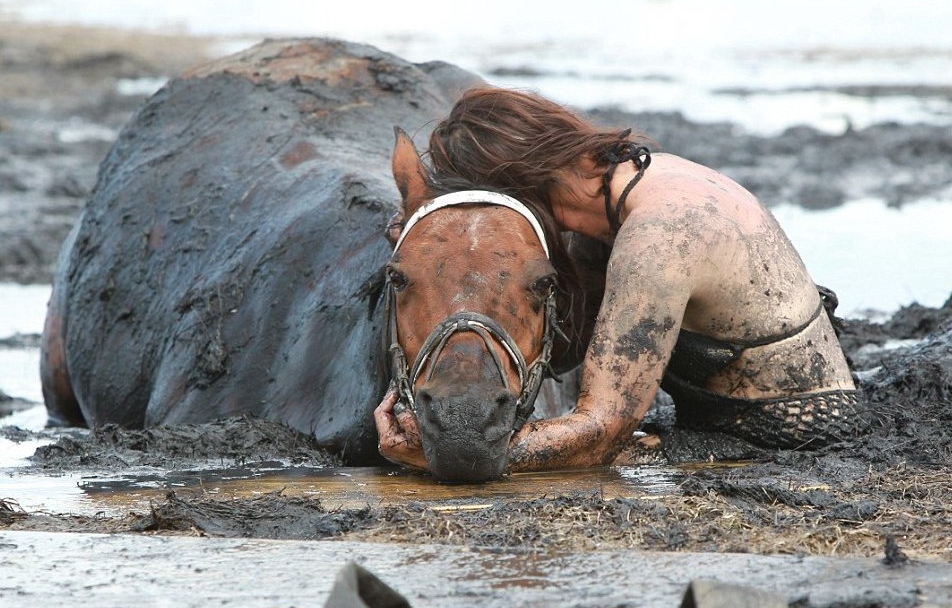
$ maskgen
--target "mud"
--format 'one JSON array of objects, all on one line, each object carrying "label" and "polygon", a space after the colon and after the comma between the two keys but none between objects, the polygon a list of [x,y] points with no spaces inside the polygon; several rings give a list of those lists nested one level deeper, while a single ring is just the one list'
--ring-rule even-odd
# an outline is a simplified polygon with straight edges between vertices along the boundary
[{"label": "mud", "polygon": [[[952,521],[950,382],[952,343],[952,302],[939,309],[906,307],[885,323],[852,323],[843,337],[879,419],[869,434],[849,443],[818,451],[764,450],[715,433],[690,433],[672,427],[673,413],[661,402],[645,427],[650,434],[634,443],[614,469],[568,472],[557,477],[517,476],[490,484],[447,487],[423,475],[378,468],[355,475],[340,468],[307,437],[275,424],[246,418],[141,431],[116,429],[29,432],[5,425],[0,436],[15,443],[47,439],[24,467],[3,472],[7,481],[77,475],[94,508],[74,514],[20,508],[14,495],[0,498],[0,541],[5,578],[0,597],[25,606],[41,597],[46,605],[71,605],[79,595],[102,605],[123,604],[123,589],[149,587],[154,597],[164,597],[188,576],[191,591],[184,605],[208,605],[228,601],[250,606],[326,597],[338,569],[355,559],[418,606],[486,605],[676,606],[689,581],[708,579],[775,596],[796,607],[946,606],[952,598],[952,553],[947,540]],[[618,475],[661,466],[664,484],[618,484]],[[252,569],[259,575],[230,585],[227,594],[206,582],[235,568]],[[147,559],[151,567],[146,581],[125,565]],[[36,571],[57,572],[57,577],[35,577]],[[744,461],[699,463],[726,457]],[[74,567],[93,560],[102,568]]]},{"label": "mud", "polygon": [[[84,534],[72,535],[0,531],[0,564],[4,569],[5,606],[75,606],[77,596],[96,606],[127,606],[169,596],[169,590],[180,590],[169,603],[179,606],[321,606],[342,567],[353,560],[405,595],[412,607],[482,606],[671,607],[679,606],[688,579],[707,579],[749,588],[751,581],[770,579],[767,589],[797,607],[869,608],[874,607],[946,606],[952,598],[948,586],[951,579],[943,565],[920,563],[894,569],[875,560],[849,561],[831,558],[615,551],[565,554],[561,552],[464,549],[428,545],[384,546],[373,543],[153,537]],[[58,575],[36,578],[36,567]],[[75,563],[100,565],[76,570]],[[148,559],[149,573],[143,576],[142,564]]]},{"label": "mud", "polygon": [[46,470],[73,470],[77,468],[102,469],[119,469],[131,467],[152,467],[157,469],[172,470],[194,466],[194,462],[217,461],[236,466],[279,460],[294,465],[318,466],[339,466],[341,461],[319,448],[314,438],[279,424],[249,417],[240,417],[199,425],[189,424],[142,430],[126,430],[110,424],[94,431],[69,430],[57,433],[60,437],[54,442],[38,449],[32,460]]},{"label": "mud", "polygon": [[[479,555],[492,562],[520,562],[520,581],[581,578],[604,583],[607,563],[643,580],[633,562],[704,553],[782,592],[796,606],[946,605],[950,588],[948,531],[952,524],[952,299],[939,309],[908,306],[883,323],[851,320],[841,339],[876,417],[870,432],[849,442],[815,451],[766,450],[723,435],[675,429],[672,408],[662,402],[649,415],[640,438],[622,455],[617,467],[679,466],[675,482],[661,494],[631,486],[621,493],[584,485],[594,472],[573,472],[582,493],[545,481],[536,496],[506,495],[496,483],[469,487],[450,500],[428,476],[410,475],[399,496],[381,484],[367,483],[345,504],[279,488],[255,495],[182,487],[174,473],[217,468],[219,478],[229,467],[332,468],[339,464],[307,436],[274,423],[244,418],[135,431],[116,428],[31,431],[0,425],[0,437],[14,444],[43,443],[26,465],[0,472],[0,542],[4,548],[53,545],[43,532],[134,533],[132,548],[156,541],[148,535],[305,540],[314,551],[368,555],[377,566],[408,582],[407,565],[393,556],[426,553],[433,563]],[[91,47],[69,60],[58,59],[57,44],[39,30],[16,37],[0,26],[0,66],[24,84],[0,92],[0,280],[49,281],[56,252],[95,179],[95,168],[111,144],[107,137],[72,142],[64,129],[72,115],[117,130],[144,96],[115,96],[116,79],[178,73],[182,64],[150,55],[159,65],[136,60],[142,41],[125,39],[112,47]],[[731,125],[696,125],[673,115],[629,115],[601,109],[592,115],[606,124],[635,124],[664,143],[664,147],[733,174],[765,200],[824,207],[863,195],[882,196],[898,205],[926,195],[947,196],[952,182],[948,135],[924,127],[883,124],[833,137],[799,127],[772,139],[737,134]],[[145,502],[99,514],[23,509],[4,481],[75,476],[85,483],[132,469],[154,475],[155,491]],[[480,592],[461,584],[449,590],[431,586],[408,595],[416,606],[464,596],[503,606],[511,587],[492,587],[470,571]],[[46,69],[70,81],[61,90],[32,80]],[[597,591],[608,605],[637,605],[616,589]],[[184,47],[182,62],[203,58],[206,49],[200,41]],[[77,536],[82,561],[104,541]],[[0,412],[38,406],[0,397]],[[780,564],[797,573],[810,563],[817,577],[782,576]],[[43,595],[62,599],[83,586],[79,584]],[[759,555],[797,556],[765,566]],[[707,571],[695,564],[678,571],[688,577]],[[325,549],[316,539],[332,539],[337,548]],[[396,473],[384,468],[374,473],[384,479]],[[659,580],[683,580],[665,571]],[[819,556],[849,558],[818,563]],[[540,573],[526,574],[530,560]],[[668,584],[668,606],[676,595]],[[119,500],[128,491],[112,488]],[[721,466],[695,466],[712,460]]]},{"label": "mud", "polygon": [[0,419],[1,419],[14,413],[24,411],[36,406],[36,404],[26,401],[20,399],[16,399],[8,395],[0,389]]},{"label": "mud", "polygon": [[926,125],[887,123],[876,124],[863,129],[848,129],[844,134],[830,135],[805,126],[793,127],[772,138],[746,133],[730,123],[692,123],[677,113],[641,113],[633,115],[609,109],[598,109],[591,112],[591,117],[601,124],[634,126],[658,142],[663,150],[684,156],[728,175],[746,187],[767,205],[792,204],[815,210],[834,207],[847,201],[868,197],[878,198],[899,207],[917,199],[933,197],[947,198],[952,191],[952,166],[942,160],[952,153],[952,141],[944,129]]},{"label": "mud", "polygon": [[[293,539],[333,538],[393,543],[443,543],[452,545],[576,551],[622,549],[846,556],[951,561],[947,532],[952,524],[952,485],[948,471],[952,455],[952,303],[940,309],[907,307],[883,324],[853,323],[843,337],[844,344],[864,344],[849,350],[850,358],[866,360],[868,367],[858,373],[878,419],[870,432],[850,442],[815,451],[765,450],[720,434],[685,431],[673,427],[673,413],[660,403],[643,429],[650,435],[634,442],[615,465],[634,467],[647,465],[681,466],[674,482],[660,494],[634,485],[620,491],[604,481],[579,493],[550,481],[538,486],[538,496],[507,495],[502,482],[471,487],[449,499],[429,477],[410,474],[399,492],[371,482],[356,503],[314,498],[280,487],[261,496],[224,492],[218,495],[170,483],[169,471],[186,470],[218,460],[222,467],[281,462],[312,467],[333,467],[339,463],[318,449],[311,438],[275,424],[247,418],[134,432],[111,427],[93,431],[71,430],[34,454],[29,465],[11,475],[41,475],[86,472],[94,478],[140,466],[158,471],[159,486],[173,491],[152,495],[148,509],[131,510],[118,518],[29,513],[7,501],[1,526],[21,530],[65,530],[178,533]],[[926,324],[936,328],[915,344],[888,350],[877,347],[875,342],[908,338]],[[17,443],[65,431],[31,432],[0,426],[1,436]],[[720,460],[721,466],[700,467],[683,464]],[[577,488],[595,472],[577,472]]]},{"label": "mud", "polygon": [[75,220],[95,182],[98,166],[134,110],[165,80],[213,52],[215,40],[84,27],[34,25],[0,21],[0,70],[4,77],[0,92],[0,280],[49,284],[59,247]]}]

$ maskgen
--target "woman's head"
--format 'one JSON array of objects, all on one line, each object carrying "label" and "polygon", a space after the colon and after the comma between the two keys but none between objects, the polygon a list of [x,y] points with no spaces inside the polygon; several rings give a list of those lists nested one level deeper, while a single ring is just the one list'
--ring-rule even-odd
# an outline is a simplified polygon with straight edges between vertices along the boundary
[{"label": "woman's head", "polygon": [[572,235],[570,254],[561,237],[561,229],[554,216],[551,203],[552,195],[560,188],[570,188],[565,180],[573,173],[598,178],[607,166],[606,152],[631,139],[628,130],[599,130],[560,105],[533,94],[496,88],[480,88],[467,91],[456,103],[449,116],[437,125],[430,137],[428,179],[430,189],[436,194],[468,189],[496,190],[517,198],[530,207],[544,226],[552,253],[552,261],[559,275],[559,307],[563,330],[570,335],[569,349],[556,354],[553,360],[565,362],[569,368],[581,360],[602,296],[609,248],[598,241],[579,235]]},{"label": "woman's head", "polygon": [[[533,94],[497,88],[478,88],[467,91],[457,102],[448,117],[436,126],[430,137],[429,156],[432,178],[436,184],[457,179],[494,188],[521,199],[549,207],[549,199],[557,189],[566,187],[565,178],[567,172],[581,173],[586,177],[597,177],[605,168],[604,153],[621,142],[629,140],[629,131],[597,129],[563,106]],[[585,174],[585,165],[593,174]]]}]

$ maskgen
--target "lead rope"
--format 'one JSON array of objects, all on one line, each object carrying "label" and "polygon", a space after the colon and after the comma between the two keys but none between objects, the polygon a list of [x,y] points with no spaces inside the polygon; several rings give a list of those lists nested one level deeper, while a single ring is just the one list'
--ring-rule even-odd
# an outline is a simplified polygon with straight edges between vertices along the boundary
[{"label": "lead rope", "polygon": [[[612,234],[616,235],[621,226],[620,213],[632,189],[639,183],[651,161],[650,151],[646,147],[637,145],[629,141],[624,141],[616,144],[604,152],[604,157],[609,165],[603,176],[603,183],[602,188],[604,196],[606,214]],[[616,204],[612,206],[610,184],[615,171],[618,165],[629,161],[633,162],[638,171],[625,187]],[[621,134],[624,138],[630,133],[630,129]]]}]

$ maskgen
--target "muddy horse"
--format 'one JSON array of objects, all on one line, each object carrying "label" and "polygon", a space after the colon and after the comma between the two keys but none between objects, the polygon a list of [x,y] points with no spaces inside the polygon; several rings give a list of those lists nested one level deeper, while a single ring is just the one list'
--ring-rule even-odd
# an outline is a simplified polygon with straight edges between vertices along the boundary
[{"label": "muddy horse", "polygon": [[[94,191],[60,254],[42,342],[41,379],[51,424],[97,427],[111,423],[134,428],[208,421],[244,413],[276,421],[311,435],[350,464],[380,463],[372,414],[391,378],[385,347],[398,343],[411,363],[442,318],[461,323],[459,302],[468,302],[487,330],[455,332],[441,341],[413,394],[428,418],[447,428],[441,439],[430,433],[429,453],[447,459],[439,474],[452,479],[458,461],[448,457],[463,441],[471,456],[480,452],[488,461],[475,478],[498,469],[503,426],[509,429],[528,412],[524,376],[547,372],[551,363],[540,358],[551,308],[539,295],[548,289],[550,272],[539,253],[547,236],[537,235],[529,222],[505,217],[504,226],[489,226],[532,249],[530,273],[515,261],[525,251],[484,249],[482,262],[503,261],[492,273],[514,277],[501,289],[484,289],[465,271],[455,273],[463,283],[435,283],[408,308],[411,289],[401,292],[386,229],[402,197],[406,217],[437,193],[423,193],[399,174],[403,196],[395,189],[392,168],[412,165],[390,159],[394,124],[416,129],[414,136],[425,139],[427,125],[445,114],[460,91],[479,82],[475,76],[443,63],[411,64],[368,46],[323,39],[265,42],[247,51],[193,69],[170,82],[137,111],[102,164]],[[410,232],[397,257],[436,260],[420,240],[455,242],[457,232],[475,221],[462,208],[431,215]],[[481,431],[487,445],[477,449],[473,435],[448,440],[486,398],[505,410]],[[479,360],[470,376],[445,361],[472,356]],[[436,408],[447,402],[470,404],[452,416],[439,416]],[[489,309],[473,305],[473,291],[497,299]],[[469,384],[469,398],[447,388],[453,382]],[[493,205],[479,212],[481,216],[515,213]],[[438,254],[460,271],[465,257]],[[560,400],[559,388],[543,388],[553,402]],[[399,327],[400,339],[388,341],[388,327]],[[569,360],[558,346],[554,362]],[[408,147],[414,163],[420,162],[407,136]],[[443,236],[432,234],[434,223],[443,226]],[[520,358],[541,363],[530,370]]]},{"label": "muddy horse", "polygon": [[386,342],[400,408],[411,409],[430,471],[440,479],[464,481],[492,480],[505,473],[509,440],[531,416],[543,381],[579,364],[594,311],[586,309],[580,296],[580,274],[555,224],[544,226],[540,220],[545,214],[512,197],[460,181],[444,191],[436,190],[409,137],[398,129],[392,168],[401,196],[400,211],[389,232],[395,248],[386,268],[385,312],[387,319]]}]

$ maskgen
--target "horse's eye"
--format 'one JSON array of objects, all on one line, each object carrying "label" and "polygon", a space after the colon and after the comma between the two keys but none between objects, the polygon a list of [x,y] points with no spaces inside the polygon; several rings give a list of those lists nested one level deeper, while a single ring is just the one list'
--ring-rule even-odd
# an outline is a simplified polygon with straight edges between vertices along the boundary
[{"label": "horse's eye", "polygon": [[549,292],[556,286],[556,279],[555,275],[547,275],[538,279],[531,284],[530,288],[532,292],[541,298],[548,296]]},{"label": "horse's eye", "polygon": [[401,291],[408,285],[408,279],[404,273],[392,267],[388,267],[386,271],[388,281],[397,291]]}]

